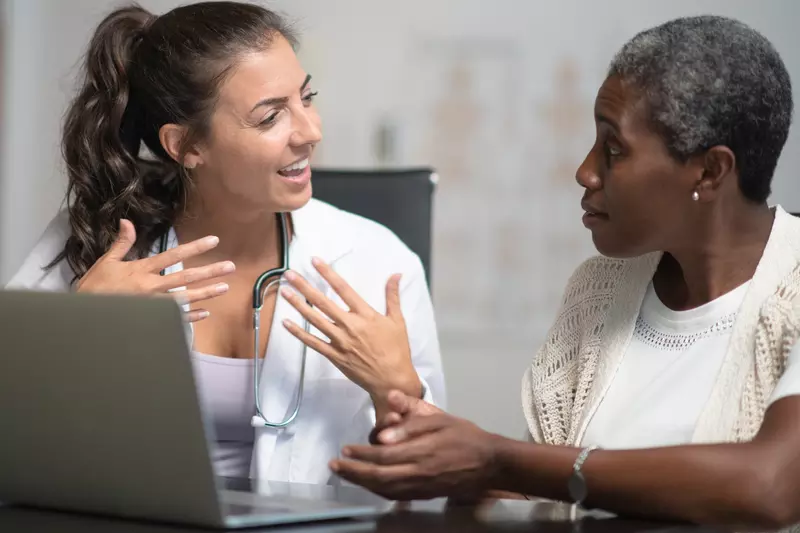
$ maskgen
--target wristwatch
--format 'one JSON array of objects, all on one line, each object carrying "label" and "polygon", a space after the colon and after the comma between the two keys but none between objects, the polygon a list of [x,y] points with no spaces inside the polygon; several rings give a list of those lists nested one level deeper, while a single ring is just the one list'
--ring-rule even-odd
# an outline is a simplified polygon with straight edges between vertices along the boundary
[{"label": "wristwatch", "polygon": [[591,452],[599,448],[595,444],[581,450],[573,465],[573,471],[568,481],[568,489],[569,495],[575,504],[580,505],[586,499],[588,492],[585,478],[582,472],[582,467]]}]

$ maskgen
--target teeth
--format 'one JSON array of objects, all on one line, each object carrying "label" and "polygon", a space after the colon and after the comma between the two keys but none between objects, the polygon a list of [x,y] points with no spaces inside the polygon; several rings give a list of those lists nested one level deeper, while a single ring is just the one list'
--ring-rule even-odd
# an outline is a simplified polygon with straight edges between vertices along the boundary
[{"label": "teeth", "polygon": [[304,159],[281,169],[281,171],[288,171],[303,170],[308,166],[309,162],[308,158]]}]

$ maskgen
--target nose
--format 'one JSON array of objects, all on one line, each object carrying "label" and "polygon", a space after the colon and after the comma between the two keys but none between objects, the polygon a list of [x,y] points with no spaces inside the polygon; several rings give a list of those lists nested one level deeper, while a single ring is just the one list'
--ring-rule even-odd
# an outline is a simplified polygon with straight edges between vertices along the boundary
[{"label": "nose", "polygon": [[290,144],[294,146],[300,146],[317,144],[322,138],[320,118],[313,106],[308,108],[302,107],[295,113],[294,130],[290,138]]},{"label": "nose", "polygon": [[602,188],[602,183],[597,170],[597,158],[596,153],[597,151],[594,146],[589,152],[579,167],[576,172],[576,180],[579,185],[588,190],[598,190]]}]

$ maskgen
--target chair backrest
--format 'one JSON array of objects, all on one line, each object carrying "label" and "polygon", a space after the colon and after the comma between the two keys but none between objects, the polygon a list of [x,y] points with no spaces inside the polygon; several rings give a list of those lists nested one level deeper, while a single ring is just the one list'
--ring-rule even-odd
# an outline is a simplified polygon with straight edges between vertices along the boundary
[{"label": "chair backrest", "polygon": [[313,197],[342,209],[375,221],[389,228],[414,252],[419,256],[430,285],[432,212],[433,195],[437,179],[435,172],[428,167],[399,170],[349,170],[317,169],[313,170]]}]

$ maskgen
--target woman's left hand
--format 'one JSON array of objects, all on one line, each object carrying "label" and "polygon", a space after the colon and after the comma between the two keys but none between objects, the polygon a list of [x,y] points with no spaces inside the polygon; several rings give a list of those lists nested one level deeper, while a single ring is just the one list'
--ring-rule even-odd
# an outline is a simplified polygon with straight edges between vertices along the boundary
[{"label": "woman's left hand", "polygon": [[320,274],[348,307],[349,311],[341,308],[295,272],[288,272],[283,276],[300,294],[283,287],[282,295],[306,320],[330,339],[329,343],[309,333],[290,320],[283,321],[286,329],[307,346],[329,359],[342,373],[369,393],[375,405],[379,421],[388,411],[386,400],[390,390],[397,389],[413,397],[421,397],[422,385],[413,365],[405,321],[401,311],[399,291],[400,275],[396,274],[389,279],[386,286],[386,315],[381,314],[371,307],[328,265],[315,258],[312,263]]},{"label": "woman's left hand", "polygon": [[342,451],[343,458],[330,462],[331,469],[341,477],[388,499],[401,500],[426,499],[446,496],[477,500],[489,489],[496,474],[496,437],[465,420],[440,412],[424,416],[412,415],[399,424],[383,430],[377,437],[380,444],[372,446],[347,446]]}]

